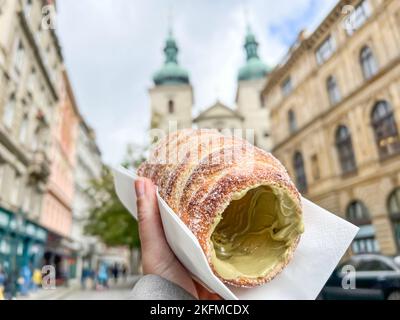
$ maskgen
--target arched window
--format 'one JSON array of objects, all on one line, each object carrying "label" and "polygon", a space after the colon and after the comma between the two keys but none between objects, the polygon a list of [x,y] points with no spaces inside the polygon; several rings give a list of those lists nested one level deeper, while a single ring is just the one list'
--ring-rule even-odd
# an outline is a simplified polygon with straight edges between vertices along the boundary
[{"label": "arched window", "polygon": [[389,103],[385,101],[378,101],[372,111],[371,120],[379,153],[379,155],[383,158],[400,152],[400,141],[397,126],[395,120],[393,111]]},{"label": "arched window", "polygon": [[14,119],[16,104],[16,98],[14,93],[12,93],[7,101],[4,109],[3,118],[3,123],[9,128],[12,126]]},{"label": "arched window", "polygon": [[293,164],[295,172],[297,188],[298,188],[300,192],[307,192],[307,179],[304,164],[303,157],[301,153],[300,152],[296,152],[293,159]]},{"label": "arched window", "polygon": [[260,94],[260,106],[261,108],[265,108],[265,98],[263,94]]},{"label": "arched window", "polygon": [[396,188],[391,194],[388,199],[388,211],[392,222],[394,234],[396,241],[398,249],[400,249],[400,188]]},{"label": "arched window", "polygon": [[354,254],[364,253],[368,253],[379,252],[379,246],[375,238],[375,230],[370,217],[369,211],[363,203],[359,201],[354,201],[349,204],[346,213],[347,219],[352,223],[358,226],[360,229],[354,240],[352,244],[352,249]]},{"label": "arched window", "polygon": [[293,110],[289,110],[288,113],[288,121],[289,129],[290,133],[293,133],[297,131],[297,123],[296,116]]},{"label": "arched window", "polygon": [[356,165],[351,136],[350,132],[347,127],[342,125],[337,128],[336,132],[335,141],[339,159],[339,160],[343,174],[352,172],[356,170]]},{"label": "arched window", "polygon": [[16,43],[16,47],[14,53],[14,66],[15,70],[19,73],[21,72],[24,64],[25,57],[25,53],[24,46],[21,40],[18,40]]},{"label": "arched window", "polygon": [[174,112],[174,102],[173,100],[169,100],[168,103],[168,110],[169,114],[173,114]]},{"label": "arched window", "polygon": [[330,76],[327,80],[327,84],[326,82],[329,98],[331,105],[334,105],[338,103],[341,99],[339,88],[335,77],[334,76]]},{"label": "arched window", "polygon": [[360,55],[360,62],[363,73],[364,78],[367,80],[369,79],[376,74],[377,70],[378,70],[376,61],[373,53],[370,47],[366,46],[362,48]]}]

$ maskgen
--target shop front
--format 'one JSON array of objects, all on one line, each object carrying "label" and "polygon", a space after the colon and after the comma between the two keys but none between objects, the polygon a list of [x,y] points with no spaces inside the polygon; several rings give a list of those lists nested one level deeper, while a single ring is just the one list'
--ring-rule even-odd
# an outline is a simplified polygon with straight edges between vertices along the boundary
[{"label": "shop front", "polygon": [[45,248],[44,259],[45,264],[54,266],[56,274],[56,285],[68,285],[68,281],[76,277],[76,272],[77,256],[72,240],[57,234],[53,232],[49,232]]},{"label": "shop front", "polygon": [[43,263],[43,257],[45,245],[47,238],[47,230],[33,222],[28,220],[22,212],[15,213],[0,207],[0,264],[5,272],[9,277],[13,291],[17,291],[17,280],[21,277],[24,270],[28,270],[32,273],[34,269],[41,268]]}]

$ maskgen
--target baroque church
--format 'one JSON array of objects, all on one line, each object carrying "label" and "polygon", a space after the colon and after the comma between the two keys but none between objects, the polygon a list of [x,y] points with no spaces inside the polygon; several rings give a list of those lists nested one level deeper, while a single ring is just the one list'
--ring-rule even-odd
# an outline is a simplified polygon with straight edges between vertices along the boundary
[{"label": "baroque church", "polygon": [[151,128],[158,128],[167,132],[171,121],[177,123],[178,129],[189,128],[211,128],[220,130],[227,129],[254,129],[254,137],[252,142],[257,146],[265,150],[270,151],[272,147],[270,132],[270,122],[269,111],[264,102],[261,93],[268,75],[271,70],[263,63],[258,54],[258,42],[250,27],[248,27],[244,43],[246,58],[244,66],[238,71],[235,107],[231,108],[218,101],[195,117],[193,117],[194,90],[191,84],[189,74],[185,69],[181,67],[177,59],[179,50],[173,34],[169,32],[164,49],[165,61],[160,70],[156,72],[153,78],[154,85],[149,91],[151,103]]}]

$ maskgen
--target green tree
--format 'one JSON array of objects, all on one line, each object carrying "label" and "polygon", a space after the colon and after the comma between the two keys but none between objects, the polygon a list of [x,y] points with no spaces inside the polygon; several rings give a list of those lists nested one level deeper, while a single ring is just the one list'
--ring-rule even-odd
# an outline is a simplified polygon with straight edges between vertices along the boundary
[{"label": "green tree", "polygon": [[[119,200],[114,187],[114,181],[111,169],[107,166],[103,166],[102,173],[100,179],[92,181],[87,191],[88,195],[96,200],[96,205],[90,210],[88,219],[87,219],[84,230],[86,234],[97,237],[104,243],[109,246],[125,246],[129,247],[132,255],[134,250],[140,247],[140,242],[137,222]],[[130,145],[127,149],[127,154],[122,165],[127,168],[137,168],[145,159],[146,148]]]},{"label": "green tree", "polygon": [[115,191],[112,171],[108,167],[104,166],[102,171],[102,175],[100,179],[92,181],[90,187],[87,192],[91,197],[95,197],[96,201],[96,205],[91,210],[85,226],[85,233],[97,237],[108,246],[127,246],[131,249],[138,248],[140,245],[137,222],[125,208],[119,200]]}]

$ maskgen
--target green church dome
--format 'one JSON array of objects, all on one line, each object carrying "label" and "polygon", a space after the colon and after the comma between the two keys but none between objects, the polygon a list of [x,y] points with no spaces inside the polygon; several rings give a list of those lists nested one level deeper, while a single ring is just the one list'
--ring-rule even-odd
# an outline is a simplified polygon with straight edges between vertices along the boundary
[{"label": "green church dome", "polygon": [[250,28],[248,28],[244,47],[246,51],[247,59],[246,64],[239,70],[238,79],[240,81],[259,79],[264,77],[271,71],[261,60],[258,55],[258,43],[255,36],[252,32]]},{"label": "green church dome", "polygon": [[174,38],[173,37],[172,32],[169,32],[169,35],[166,41],[164,52],[166,59],[164,64],[162,68],[154,74],[153,80],[156,85],[166,85],[170,84],[174,85],[179,84],[189,84],[189,75],[186,70],[179,66],[177,58],[178,52],[179,51]]}]

